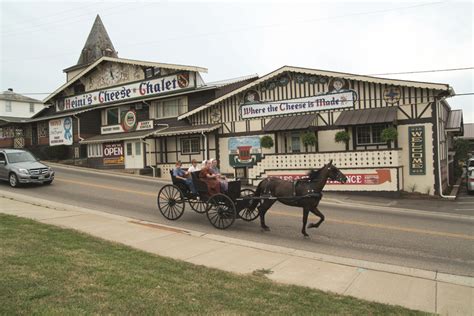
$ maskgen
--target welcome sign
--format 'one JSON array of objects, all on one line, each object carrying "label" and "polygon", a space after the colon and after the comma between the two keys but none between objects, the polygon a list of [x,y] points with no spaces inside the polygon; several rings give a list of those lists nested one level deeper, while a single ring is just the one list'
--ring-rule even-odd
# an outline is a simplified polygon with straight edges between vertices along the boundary
[{"label": "welcome sign", "polygon": [[277,115],[301,113],[304,112],[311,112],[335,109],[343,108],[354,107],[354,103],[357,98],[356,92],[352,90],[345,90],[345,91],[334,93],[329,93],[310,97],[287,100],[283,101],[263,103],[245,104],[240,107],[240,114],[242,119],[250,119],[260,117],[265,117]]},{"label": "welcome sign", "polygon": [[425,130],[424,126],[410,126],[408,130],[409,136],[409,171],[410,175],[426,175],[425,150]]},{"label": "welcome sign", "polygon": [[195,87],[195,82],[194,77],[188,72],[186,73],[180,73],[151,80],[147,80],[97,91],[95,91],[67,98],[57,104],[56,108],[58,112],[91,106],[129,100],[142,97],[158,95],[181,90],[192,87]]}]

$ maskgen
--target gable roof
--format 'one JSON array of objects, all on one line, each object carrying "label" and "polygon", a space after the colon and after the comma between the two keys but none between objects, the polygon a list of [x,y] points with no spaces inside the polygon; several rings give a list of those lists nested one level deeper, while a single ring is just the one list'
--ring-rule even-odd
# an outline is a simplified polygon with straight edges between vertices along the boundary
[{"label": "gable roof", "polygon": [[42,102],[46,103],[50,100],[60,92],[71,85],[77,80],[95,68],[99,64],[106,61],[135,65],[149,67],[155,67],[171,69],[198,72],[202,72],[207,73],[207,69],[205,68],[193,66],[173,64],[151,62],[128,59],[103,56],[97,60],[75,76],[52,93]]},{"label": "gable roof", "polygon": [[343,78],[349,80],[357,80],[390,85],[396,85],[414,87],[438,90],[446,91],[454,93],[448,84],[434,83],[411,81],[392,79],[388,79],[369,76],[323,70],[289,66],[284,66],[242,87],[224,95],[192,111],[190,111],[178,117],[178,120],[180,120],[193,115],[214,105],[228,98],[245,91],[250,88],[257,86],[261,83],[272,78],[280,75],[286,72],[296,72],[314,75],[337,77]]},{"label": "gable roof", "polygon": [[0,94],[0,100],[12,101],[34,103],[43,103],[42,101],[25,96],[14,92],[9,90],[7,90]]}]

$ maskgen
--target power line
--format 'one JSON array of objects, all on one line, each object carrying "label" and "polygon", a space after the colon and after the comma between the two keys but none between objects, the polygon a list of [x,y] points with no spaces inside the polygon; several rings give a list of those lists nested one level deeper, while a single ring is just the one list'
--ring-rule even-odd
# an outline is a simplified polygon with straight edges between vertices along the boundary
[{"label": "power line", "polygon": [[374,76],[379,75],[377,76],[386,75],[391,75],[410,74],[425,73],[444,72],[453,71],[470,70],[474,69],[474,67],[463,67],[465,68],[461,68],[441,69],[431,70],[415,71],[403,72],[387,73],[369,74],[370,76]]}]

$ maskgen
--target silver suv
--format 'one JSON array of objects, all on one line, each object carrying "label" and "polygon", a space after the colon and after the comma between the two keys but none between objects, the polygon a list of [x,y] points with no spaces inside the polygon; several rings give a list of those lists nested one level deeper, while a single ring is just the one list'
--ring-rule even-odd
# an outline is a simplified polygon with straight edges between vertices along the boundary
[{"label": "silver suv", "polygon": [[40,162],[29,152],[24,150],[10,149],[0,149],[0,180],[9,180],[10,186],[15,187],[25,183],[38,183],[51,184],[54,179],[54,171],[49,167]]}]

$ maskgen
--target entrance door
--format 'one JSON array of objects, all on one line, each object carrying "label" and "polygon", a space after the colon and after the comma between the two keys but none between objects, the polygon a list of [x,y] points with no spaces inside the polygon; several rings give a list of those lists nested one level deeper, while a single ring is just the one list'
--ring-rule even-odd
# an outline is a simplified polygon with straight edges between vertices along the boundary
[{"label": "entrance door", "polygon": [[141,169],[144,167],[143,154],[143,144],[139,141],[128,141],[126,142],[125,143],[125,168],[128,169]]}]

